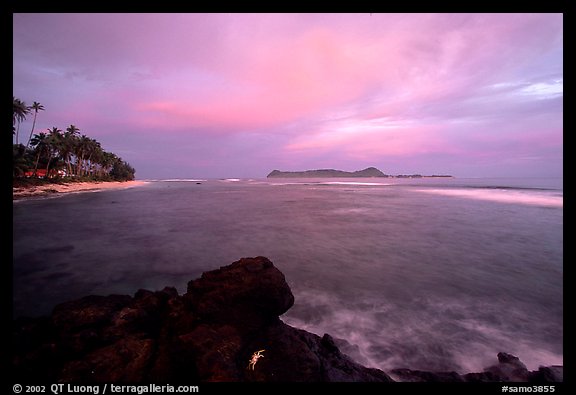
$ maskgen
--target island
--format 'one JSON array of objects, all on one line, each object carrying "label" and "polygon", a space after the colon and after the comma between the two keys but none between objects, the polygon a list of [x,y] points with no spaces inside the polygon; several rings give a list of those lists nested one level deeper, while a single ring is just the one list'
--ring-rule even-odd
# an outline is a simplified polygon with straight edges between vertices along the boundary
[{"label": "island", "polygon": [[439,177],[446,178],[451,178],[454,176],[448,175],[436,175],[424,176],[419,174],[403,175],[389,175],[374,167],[369,167],[365,169],[351,172],[332,169],[324,169],[300,171],[286,171],[274,170],[267,175],[267,178],[371,178],[375,177],[390,178],[435,178]]}]

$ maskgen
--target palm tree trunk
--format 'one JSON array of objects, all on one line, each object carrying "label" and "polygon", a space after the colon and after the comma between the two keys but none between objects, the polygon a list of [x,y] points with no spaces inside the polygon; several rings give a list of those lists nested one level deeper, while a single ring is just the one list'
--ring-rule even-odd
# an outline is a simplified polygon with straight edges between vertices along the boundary
[{"label": "palm tree trunk", "polygon": [[35,176],[37,175],[37,171],[40,158],[41,154],[40,150],[39,150],[35,165],[34,171],[33,175]]},{"label": "palm tree trunk", "polygon": [[50,150],[48,153],[48,160],[46,170],[46,174],[45,178],[48,179],[49,177],[49,172],[50,164],[52,157],[52,153]]},{"label": "palm tree trunk", "polygon": [[70,159],[70,155],[68,155],[66,159],[67,159],[67,168],[68,172],[67,176],[69,177],[72,176],[72,169]]},{"label": "palm tree trunk", "polygon": [[84,176],[85,174],[85,163],[84,154],[83,152],[79,165],[79,174],[80,176]]},{"label": "palm tree trunk", "polygon": [[88,158],[87,163],[87,173],[91,175],[92,175],[92,163],[89,161],[91,161],[92,153],[91,153]]},{"label": "palm tree trunk", "polygon": [[35,111],[33,122],[33,123],[29,138],[26,145],[26,148],[28,148],[30,142],[32,137],[35,126],[36,119],[37,113],[37,111]]},{"label": "palm tree trunk", "polygon": [[82,159],[82,155],[79,157],[77,157],[76,174],[76,175],[80,176],[82,175],[81,172]]}]

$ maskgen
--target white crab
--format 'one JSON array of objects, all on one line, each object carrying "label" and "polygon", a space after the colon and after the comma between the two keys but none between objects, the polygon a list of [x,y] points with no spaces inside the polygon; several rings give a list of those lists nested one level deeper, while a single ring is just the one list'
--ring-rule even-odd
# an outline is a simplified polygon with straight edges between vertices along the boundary
[{"label": "white crab", "polygon": [[250,369],[254,370],[255,364],[258,362],[259,358],[263,358],[265,356],[260,354],[265,351],[264,349],[253,353],[251,358],[249,362],[249,364],[247,368],[252,368]]}]

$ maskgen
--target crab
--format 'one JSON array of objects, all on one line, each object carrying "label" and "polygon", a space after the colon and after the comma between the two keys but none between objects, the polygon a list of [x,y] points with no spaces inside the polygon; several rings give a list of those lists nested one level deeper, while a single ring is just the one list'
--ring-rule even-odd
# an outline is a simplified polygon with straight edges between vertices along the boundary
[{"label": "crab", "polygon": [[248,369],[251,368],[253,371],[255,367],[255,365],[259,359],[265,357],[261,353],[265,351],[264,349],[262,350],[260,350],[253,353],[251,359],[249,360]]}]

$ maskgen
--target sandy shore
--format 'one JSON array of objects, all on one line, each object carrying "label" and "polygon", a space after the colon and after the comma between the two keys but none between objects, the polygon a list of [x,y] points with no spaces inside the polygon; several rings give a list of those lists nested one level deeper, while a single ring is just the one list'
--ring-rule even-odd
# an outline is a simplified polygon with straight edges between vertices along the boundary
[{"label": "sandy shore", "polygon": [[95,191],[109,189],[124,189],[144,185],[148,183],[145,181],[136,181],[114,182],[80,182],[61,184],[50,184],[38,186],[19,188],[13,188],[13,200],[18,200],[23,198],[34,197],[47,196],[56,194],[60,194],[78,192]]}]

